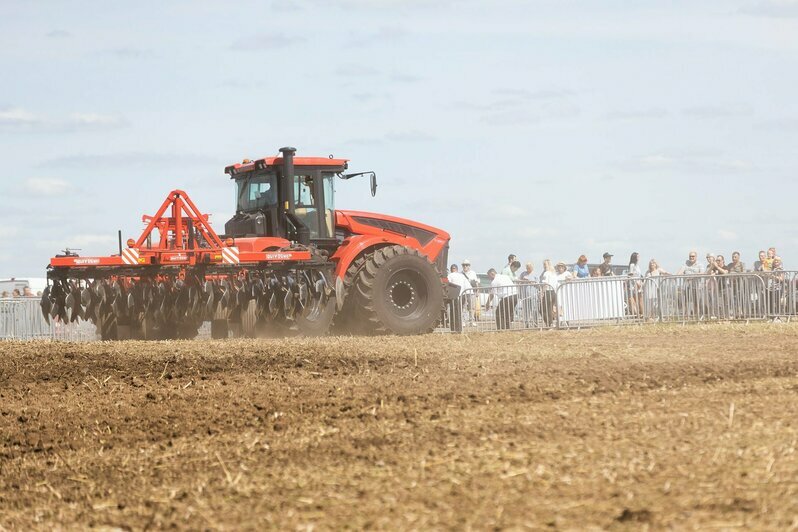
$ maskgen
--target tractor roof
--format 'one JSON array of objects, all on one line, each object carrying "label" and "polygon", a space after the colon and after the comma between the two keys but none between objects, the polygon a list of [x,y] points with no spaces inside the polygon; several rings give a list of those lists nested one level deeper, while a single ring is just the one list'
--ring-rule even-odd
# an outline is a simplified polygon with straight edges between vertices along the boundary
[{"label": "tractor roof", "polygon": [[[274,166],[281,166],[283,163],[283,158],[278,156],[274,156],[253,160],[245,159],[244,161],[226,167],[224,172],[233,176],[237,174],[264,169]],[[315,167],[346,168],[348,159],[339,159],[323,157],[294,157],[294,167]]]}]

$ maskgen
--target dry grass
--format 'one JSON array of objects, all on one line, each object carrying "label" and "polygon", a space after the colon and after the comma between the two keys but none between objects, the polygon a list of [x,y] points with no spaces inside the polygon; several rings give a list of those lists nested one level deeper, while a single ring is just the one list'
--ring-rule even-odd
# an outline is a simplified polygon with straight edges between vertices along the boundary
[{"label": "dry grass", "polygon": [[757,325],[743,326],[649,327],[582,331],[400,338],[343,338],[260,341],[81,344],[0,344],[0,529],[112,527],[129,528],[433,528],[763,528],[798,528],[798,421],[798,325]]}]

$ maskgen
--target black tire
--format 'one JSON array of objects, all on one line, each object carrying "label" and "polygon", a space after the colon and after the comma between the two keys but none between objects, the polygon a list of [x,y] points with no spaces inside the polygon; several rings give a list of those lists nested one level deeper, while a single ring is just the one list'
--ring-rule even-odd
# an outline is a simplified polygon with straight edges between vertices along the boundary
[{"label": "black tire", "polygon": [[347,299],[353,298],[356,312],[367,333],[380,334],[414,335],[431,332],[439,322],[444,306],[444,286],[436,267],[416,250],[408,247],[395,245],[379,249],[365,256],[365,263],[356,278],[352,292]]},{"label": "black tire", "polygon": [[346,292],[346,296],[341,310],[334,314],[332,329],[333,334],[364,334],[365,330],[356,313],[356,304],[352,289],[366,262],[367,253],[356,258],[349,266],[344,276],[343,283]]},{"label": "black tire", "polygon": [[329,333],[336,309],[336,301],[334,297],[330,297],[325,303],[319,302],[304,315],[302,313],[298,313],[295,320],[296,325],[300,335],[305,336],[323,336]]}]

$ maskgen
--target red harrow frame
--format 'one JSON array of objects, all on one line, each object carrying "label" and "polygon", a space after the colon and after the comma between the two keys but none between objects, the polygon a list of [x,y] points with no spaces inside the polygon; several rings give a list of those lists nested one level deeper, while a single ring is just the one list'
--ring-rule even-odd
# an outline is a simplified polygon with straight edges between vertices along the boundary
[{"label": "red harrow frame", "polygon": [[46,318],[57,318],[64,322],[89,319],[96,324],[103,339],[143,338],[148,339],[192,338],[203,321],[211,321],[220,336],[227,336],[227,323],[240,323],[241,312],[246,312],[250,301],[255,300],[257,318],[267,315],[278,323],[292,321],[307,329],[304,333],[313,333],[313,317],[321,313],[334,311],[331,281],[333,273],[324,257],[315,255],[312,249],[293,246],[288,240],[272,237],[268,251],[241,250],[234,239],[222,240],[212,228],[208,220],[184,191],[175,190],[170,193],[154,216],[143,216],[146,227],[137,240],[130,239],[119,255],[86,257],[67,252],[51,259],[48,276],[53,285],[47,288],[42,298],[42,309]]}]

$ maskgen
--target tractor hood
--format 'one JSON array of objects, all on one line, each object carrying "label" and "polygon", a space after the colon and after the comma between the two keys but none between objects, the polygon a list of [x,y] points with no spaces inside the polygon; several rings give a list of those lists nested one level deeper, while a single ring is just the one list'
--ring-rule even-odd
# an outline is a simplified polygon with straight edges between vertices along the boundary
[{"label": "tractor hood", "polygon": [[450,235],[446,231],[412,220],[382,214],[359,211],[336,210],[336,228],[352,234],[377,234],[385,232],[406,236],[416,239],[421,245],[425,246],[435,239],[446,241],[450,240]]}]

